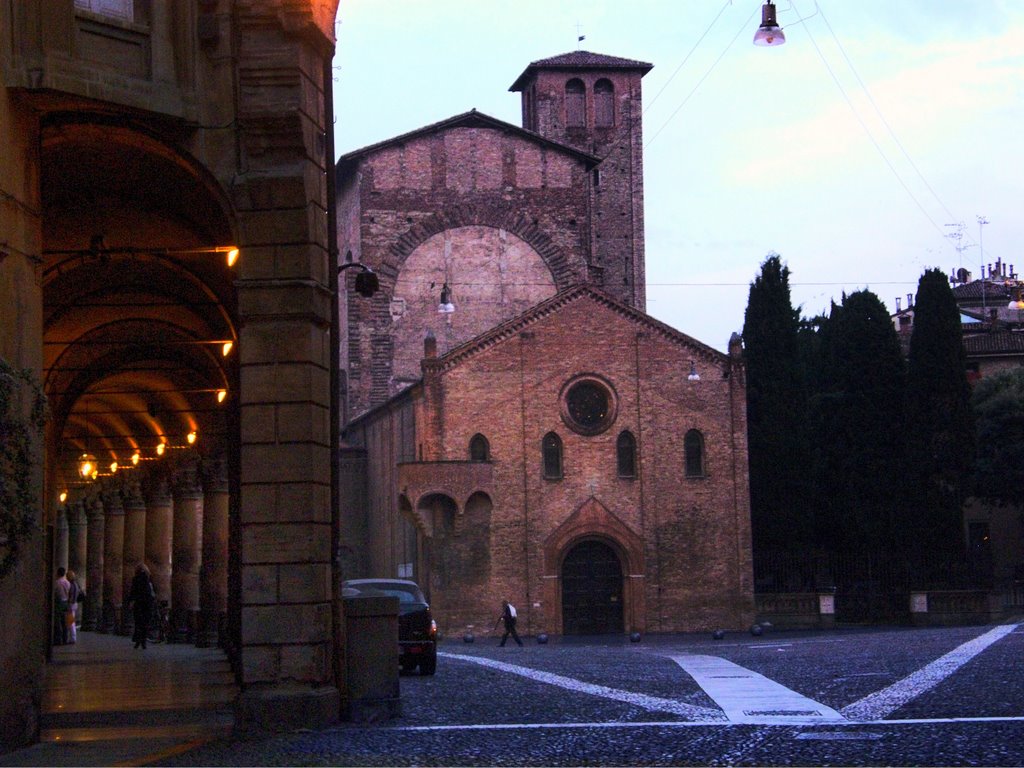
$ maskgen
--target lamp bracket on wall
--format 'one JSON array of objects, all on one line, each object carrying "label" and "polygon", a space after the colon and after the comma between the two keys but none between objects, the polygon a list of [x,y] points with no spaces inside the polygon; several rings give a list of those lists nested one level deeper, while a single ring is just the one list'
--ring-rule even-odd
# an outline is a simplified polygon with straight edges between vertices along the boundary
[{"label": "lamp bracket on wall", "polygon": [[367,298],[372,297],[379,289],[379,278],[370,268],[363,264],[358,262],[349,262],[338,266],[338,275],[347,269],[356,268],[361,271],[356,275],[354,289],[360,295]]}]

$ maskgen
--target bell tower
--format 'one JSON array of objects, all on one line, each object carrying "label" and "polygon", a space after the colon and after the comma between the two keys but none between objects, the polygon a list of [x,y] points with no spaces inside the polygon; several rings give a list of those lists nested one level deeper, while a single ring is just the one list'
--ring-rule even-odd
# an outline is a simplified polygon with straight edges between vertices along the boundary
[{"label": "bell tower", "polygon": [[591,212],[590,233],[592,260],[590,282],[633,307],[645,311],[645,282],[643,204],[642,108],[641,79],[652,68],[652,64],[579,50],[531,63],[509,89],[521,93],[523,127],[547,138],[585,151],[603,160],[590,177]]}]

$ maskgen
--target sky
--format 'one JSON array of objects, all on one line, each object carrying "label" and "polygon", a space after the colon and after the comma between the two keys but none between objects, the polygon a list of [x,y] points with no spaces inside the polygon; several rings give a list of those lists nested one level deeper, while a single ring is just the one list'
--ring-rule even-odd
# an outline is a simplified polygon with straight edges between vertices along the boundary
[{"label": "sky", "polygon": [[761,14],[761,0],[340,0],[335,67],[336,153],[342,154],[475,108],[498,119],[521,126],[520,95],[507,89],[530,62],[578,49],[649,62],[655,66],[643,79],[647,313],[723,352],[732,333],[742,329],[750,284],[767,255],[776,252],[789,267],[793,303],[808,317],[824,312],[845,293],[869,288],[894,312],[898,296],[904,307],[924,269],[938,267],[948,274],[962,265],[979,278],[981,264],[1001,260],[1023,273],[1024,269],[1024,84],[1024,0],[779,0],[775,5],[787,44],[769,48],[751,45]]}]

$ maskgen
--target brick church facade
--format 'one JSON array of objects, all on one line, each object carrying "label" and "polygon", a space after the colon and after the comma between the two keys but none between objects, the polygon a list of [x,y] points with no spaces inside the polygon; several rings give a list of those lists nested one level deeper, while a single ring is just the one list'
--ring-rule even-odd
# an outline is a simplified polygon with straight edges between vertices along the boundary
[{"label": "brick church facade", "polygon": [[382,291],[367,300],[342,290],[342,384],[347,420],[342,449],[342,568],[345,576],[406,576],[421,582],[430,597],[442,630],[448,634],[489,629],[504,598],[520,606],[521,627],[528,633],[662,632],[742,626],[753,618],[744,377],[738,337],[725,355],[645,315],[641,86],[647,63],[579,51],[531,63],[510,88],[522,94],[523,127],[471,111],[345,155],[338,160],[338,239],[341,261],[361,264],[378,274]]}]

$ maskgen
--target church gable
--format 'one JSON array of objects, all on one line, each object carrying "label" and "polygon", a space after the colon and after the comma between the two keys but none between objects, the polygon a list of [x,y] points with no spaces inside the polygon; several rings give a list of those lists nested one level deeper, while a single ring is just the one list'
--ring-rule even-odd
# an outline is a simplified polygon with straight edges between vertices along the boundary
[{"label": "church gable", "polygon": [[[600,162],[598,158],[573,147],[545,138],[535,133],[471,109],[471,111],[447,119],[342,155],[337,162],[338,177],[350,176],[357,167],[364,168],[368,165],[389,169],[381,172],[384,178],[374,184],[380,189],[396,187],[394,169],[400,167],[395,160],[405,161],[408,156],[411,171],[430,159],[430,154],[424,155],[423,150],[432,146],[431,139],[441,137],[444,151],[465,152],[467,144],[472,145],[473,137],[490,135],[512,139],[524,161],[543,152],[546,159],[559,158],[556,162],[578,164],[588,170]],[[502,154],[488,156],[485,152],[477,158],[489,165],[502,165]],[[445,166],[450,162],[446,153],[437,157]],[[419,147],[406,156],[407,147]],[[493,150],[494,146],[492,142],[488,148]]]},{"label": "church gable", "polygon": [[[454,368],[493,346],[507,342],[521,334],[536,330],[535,325],[554,323],[554,327],[565,329],[566,333],[575,332],[591,356],[599,352],[590,345],[603,335],[644,334],[661,339],[697,361],[724,372],[733,365],[728,356],[638,310],[626,306],[607,295],[589,287],[580,285],[561,292],[550,299],[537,305],[521,315],[463,344],[441,358],[440,366],[443,371]],[[598,328],[595,318],[602,315],[606,325]],[[618,326],[617,332],[612,332],[611,325]]]}]

